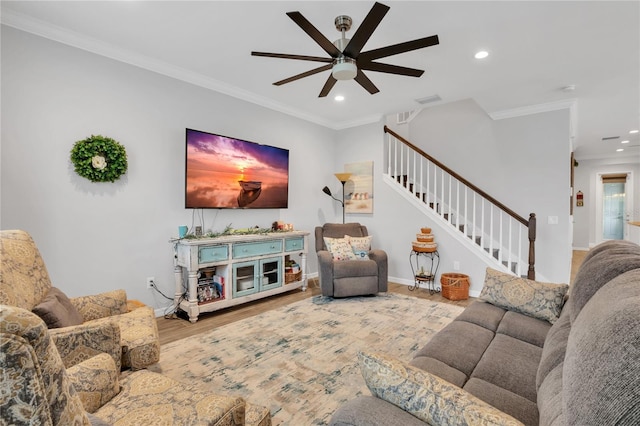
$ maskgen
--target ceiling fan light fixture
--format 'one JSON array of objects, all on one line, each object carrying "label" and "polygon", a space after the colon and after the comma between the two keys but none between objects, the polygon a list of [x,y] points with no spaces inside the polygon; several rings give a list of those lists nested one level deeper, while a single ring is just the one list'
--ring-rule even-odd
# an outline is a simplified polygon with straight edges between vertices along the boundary
[{"label": "ceiling fan light fixture", "polygon": [[332,68],[332,76],[337,80],[350,80],[355,78],[358,70],[356,64],[354,60],[345,56],[338,58]]}]

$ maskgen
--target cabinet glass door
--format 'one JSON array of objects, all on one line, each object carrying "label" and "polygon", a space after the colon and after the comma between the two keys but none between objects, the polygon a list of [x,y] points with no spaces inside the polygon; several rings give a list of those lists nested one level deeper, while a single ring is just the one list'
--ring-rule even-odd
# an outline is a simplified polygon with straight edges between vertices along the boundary
[{"label": "cabinet glass door", "polygon": [[272,258],[268,259],[264,259],[260,260],[259,269],[261,273],[260,280],[261,285],[260,287],[260,291],[268,290],[274,288],[280,287],[282,284],[282,258]]},{"label": "cabinet glass door", "polygon": [[258,292],[259,291],[256,269],[257,265],[256,261],[237,263],[233,265],[233,274],[232,283],[233,287],[232,290],[234,298]]}]

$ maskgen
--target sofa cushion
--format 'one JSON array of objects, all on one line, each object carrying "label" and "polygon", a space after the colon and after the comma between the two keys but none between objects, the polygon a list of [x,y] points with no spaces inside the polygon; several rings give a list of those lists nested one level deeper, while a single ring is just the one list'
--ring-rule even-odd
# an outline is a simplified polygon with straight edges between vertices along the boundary
[{"label": "sofa cushion", "polygon": [[358,356],[362,373],[366,383],[372,394],[401,408],[429,424],[466,425],[471,424],[514,425],[521,424],[516,419],[502,412],[460,388],[438,377],[418,368],[413,367],[390,357],[378,354],[367,354],[360,352]]},{"label": "sofa cushion", "polygon": [[411,414],[388,402],[372,396],[360,396],[342,405],[333,415],[329,424],[331,426],[369,426],[378,424],[386,426],[425,426],[424,422]]},{"label": "sofa cushion", "polygon": [[433,358],[425,356],[416,356],[411,360],[409,364],[415,367],[419,368],[437,376],[459,387],[463,387],[468,378],[467,375],[443,362]]},{"label": "sofa cushion", "polygon": [[68,297],[60,290],[52,286],[48,293],[41,302],[31,310],[42,319],[46,323],[48,328],[59,328],[82,324],[83,320],[82,316],[73,305]]},{"label": "sofa cushion", "polygon": [[579,284],[572,288],[570,297],[567,303],[573,323],[583,307],[600,288],[614,278],[623,273],[631,270],[640,268],[640,246],[624,240],[604,242],[592,249],[586,257],[576,275],[574,281]]},{"label": "sofa cushion", "polygon": [[465,310],[454,320],[459,321],[466,321],[480,326],[492,331],[496,331],[504,315],[507,311],[501,308],[485,302],[483,301],[475,301],[465,308]]},{"label": "sofa cushion", "polygon": [[512,416],[526,425],[538,425],[538,408],[535,402],[488,382],[477,378],[471,378],[464,387],[464,390],[474,395],[480,399],[502,411]]},{"label": "sofa cushion", "polygon": [[497,333],[507,335],[517,339],[537,346],[542,348],[544,344],[546,336],[551,327],[550,323],[519,313],[508,311],[504,316],[498,328]]},{"label": "sofa cushion", "polygon": [[480,295],[480,299],[505,309],[517,312],[553,323],[559,317],[568,288],[566,284],[545,283],[522,278],[487,267],[484,285]]},{"label": "sofa cushion", "polygon": [[534,402],[536,401],[536,393],[535,378],[542,351],[539,347],[505,335],[497,334],[489,346],[471,375],[472,378],[478,378],[498,386]]},{"label": "sofa cushion", "polygon": [[563,404],[567,423],[579,425],[592,424],[610,424],[625,425],[637,424],[640,413],[640,398],[638,393],[640,386],[640,268],[618,276],[599,289],[584,306],[576,319],[572,321],[572,327],[567,346],[567,351],[563,368]]},{"label": "sofa cushion", "polygon": [[227,396],[214,394],[201,386],[191,385],[185,385],[163,375],[145,370],[140,370],[121,378],[121,391],[106,405],[97,410],[94,414],[101,419],[111,424],[168,424],[243,425],[245,418],[245,400],[239,397]]},{"label": "sofa cushion", "polygon": [[373,276],[377,277],[378,271],[378,267],[375,261],[371,260],[366,260],[364,261],[347,261],[334,263],[333,268],[333,273],[334,279],[337,279],[345,277],[354,277]]},{"label": "sofa cushion", "polygon": [[432,337],[430,341],[416,353],[416,357],[420,356],[433,358],[442,362],[457,370],[461,371],[465,376],[469,377],[494,337],[493,332],[475,324],[470,323],[463,321],[453,321]]}]

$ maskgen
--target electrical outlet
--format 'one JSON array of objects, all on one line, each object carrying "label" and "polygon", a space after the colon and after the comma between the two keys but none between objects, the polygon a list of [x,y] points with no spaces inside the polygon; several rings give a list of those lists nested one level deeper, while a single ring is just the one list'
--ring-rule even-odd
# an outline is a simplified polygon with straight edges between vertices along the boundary
[{"label": "electrical outlet", "polygon": [[453,270],[458,271],[460,270],[460,262],[458,261],[454,261],[453,264]]},{"label": "electrical outlet", "polygon": [[146,280],[146,288],[150,289],[153,288],[154,283],[155,279],[154,277],[147,277]]}]

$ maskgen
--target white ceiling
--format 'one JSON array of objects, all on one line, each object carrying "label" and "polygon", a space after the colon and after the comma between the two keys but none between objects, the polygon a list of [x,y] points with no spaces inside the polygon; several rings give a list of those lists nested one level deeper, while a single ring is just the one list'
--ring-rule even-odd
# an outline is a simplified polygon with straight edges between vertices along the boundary
[{"label": "white ceiling", "polygon": [[[438,34],[440,45],[385,58],[381,62],[427,70],[420,78],[366,72],[381,92],[371,96],[354,81],[339,81],[326,99],[317,97],[328,75],[328,71],[278,87],[271,83],[322,65],[315,62],[253,57],[251,51],[327,56],[325,52],[284,13],[298,10],[331,41],[340,37],[333,24],[335,16],[346,14],[353,18],[352,34],[373,5],[373,1],[5,1],[1,1],[2,23],[260,104],[337,130],[377,120],[381,115],[412,110],[421,107],[415,100],[438,94],[442,100],[430,106],[471,98],[494,117],[520,112],[549,110],[572,106],[576,159],[631,157],[640,161],[639,134],[630,135],[628,131],[640,128],[640,1],[587,1],[383,1],[391,8],[362,51]],[[485,60],[475,60],[473,54],[483,48],[491,53]],[[332,96],[342,93],[347,99],[339,104]],[[576,85],[573,93],[560,90],[567,85]],[[620,135],[620,139],[604,142],[602,138]]]}]

